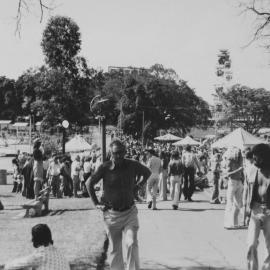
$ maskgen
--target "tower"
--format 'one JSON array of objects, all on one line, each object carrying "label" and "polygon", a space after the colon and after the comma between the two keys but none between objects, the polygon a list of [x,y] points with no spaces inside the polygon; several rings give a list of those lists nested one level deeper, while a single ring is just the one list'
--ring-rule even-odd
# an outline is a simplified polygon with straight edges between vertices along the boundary
[{"label": "tower", "polygon": [[217,128],[218,123],[224,116],[222,97],[225,92],[229,89],[232,84],[232,80],[233,76],[232,77],[231,62],[229,50],[223,49],[219,51],[217,64],[216,67],[216,78],[217,80],[215,85],[214,86],[215,90],[215,94],[213,94],[214,98],[214,105],[212,109],[212,117]]}]

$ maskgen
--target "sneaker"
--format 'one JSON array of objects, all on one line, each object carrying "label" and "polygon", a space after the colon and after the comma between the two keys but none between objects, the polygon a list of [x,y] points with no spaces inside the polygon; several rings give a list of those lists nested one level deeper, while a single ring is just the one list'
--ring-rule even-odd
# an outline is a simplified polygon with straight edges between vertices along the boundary
[{"label": "sneaker", "polygon": [[151,200],[148,204],[148,209],[151,209],[152,205],[152,201]]},{"label": "sneaker", "polygon": [[178,206],[176,205],[172,205],[173,210],[177,210],[178,208]]}]

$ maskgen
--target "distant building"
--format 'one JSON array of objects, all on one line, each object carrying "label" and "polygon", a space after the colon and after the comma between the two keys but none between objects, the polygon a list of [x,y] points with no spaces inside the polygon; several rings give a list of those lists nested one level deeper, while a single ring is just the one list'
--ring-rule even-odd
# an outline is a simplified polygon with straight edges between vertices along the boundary
[{"label": "distant building", "polygon": [[15,133],[17,137],[21,136],[25,136],[29,135],[29,130],[30,126],[29,128],[29,123],[25,122],[15,122],[10,128],[11,132]]},{"label": "distant building", "polygon": [[0,120],[0,131],[4,130],[8,130],[10,125],[12,121],[10,120]]},{"label": "distant building", "polygon": [[135,73],[133,74],[138,74],[146,72],[150,71],[149,70],[145,68],[129,67],[120,67],[114,66],[110,66],[108,67],[108,71],[109,73],[113,72],[117,72],[121,71],[125,74],[130,74]]}]

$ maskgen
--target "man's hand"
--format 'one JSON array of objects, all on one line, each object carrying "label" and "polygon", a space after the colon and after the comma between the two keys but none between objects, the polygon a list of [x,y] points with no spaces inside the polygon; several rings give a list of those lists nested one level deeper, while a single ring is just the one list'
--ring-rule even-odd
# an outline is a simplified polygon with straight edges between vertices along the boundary
[{"label": "man's hand", "polygon": [[102,211],[102,212],[106,211],[106,206],[101,204],[97,204],[96,207],[98,209]]}]

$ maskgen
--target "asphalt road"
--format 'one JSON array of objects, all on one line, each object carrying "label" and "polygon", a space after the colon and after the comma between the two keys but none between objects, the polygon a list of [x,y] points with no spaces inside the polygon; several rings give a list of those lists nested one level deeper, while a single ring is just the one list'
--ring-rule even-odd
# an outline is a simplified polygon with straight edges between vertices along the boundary
[{"label": "asphalt road", "polygon": [[[197,270],[215,269],[219,270],[246,269],[246,239],[247,229],[235,230],[225,230],[223,227],[224,205],[217,205],[209,204],[210,192],[209,189],[202,192],[198,192],[193,195],[194,202],[187,202],[181,201],[178,210],[172,210],[171,205],[171,201],[162,201],[158,202],[157,206],[159,210],[155,211],[147,209],[147,204],[138,204],[140,225],[139,236],[139,246],[140,250],[141,266],[143,270],[149,269],[153,269],[157,270],[162,269],[174,270],[178,269]],[[261,235],[259,253],[259,260],[262,262],[265,250],[265,246],[262,234]]]}]

